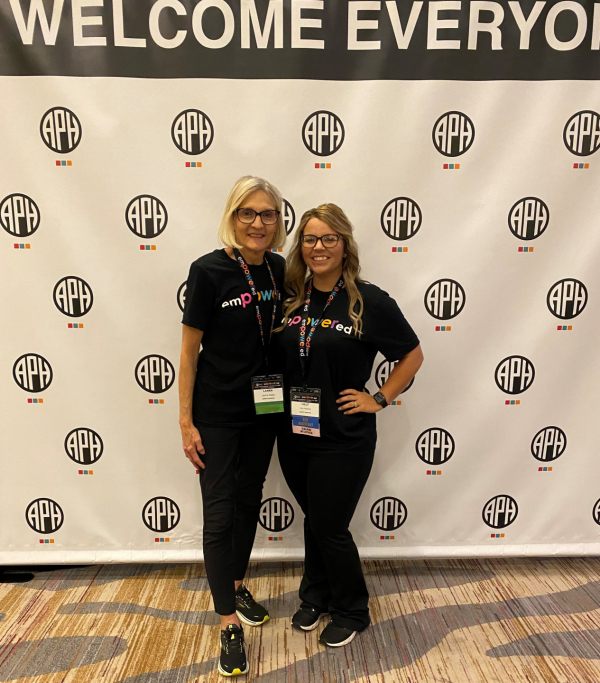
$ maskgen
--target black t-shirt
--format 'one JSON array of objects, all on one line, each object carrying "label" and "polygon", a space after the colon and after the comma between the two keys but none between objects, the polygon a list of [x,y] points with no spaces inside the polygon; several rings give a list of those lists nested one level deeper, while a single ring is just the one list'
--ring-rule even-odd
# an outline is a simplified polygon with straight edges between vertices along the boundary
[{"label": "black t-shirt", "polygon": [[[284,440],[292,438],[296,450],[314,453],[322,452],[361,453],[375,447],[376,440],[376,414],[362,413],[347,415],[338,410],[339,392],[346,389],[363,390],[370,377],[377,352],[381,352],[388,361],[399,360],[420,344],[418,338],[404,317],[395,301],[384,291],[372,284],[359,283],[358,287],[364,301],[363,332],[360,338],[354,334],[348,312],[348,295],[345,288],[338,292],[313,335],[309,352],[307,387],[321,388],[320,438],[292,433],[289,388],[302,386],[302,372],[299,356],[299,331],[303,305],[291,316],[291,324],[273,337],[274,364],[284,375],[286,406],[285,426],[282,436]],[[329,294],[313,287],[309,315],[316,319],[320,318]],[[309,322],[307,334],[312,326]]]},{"label": "black t-shirt", "polygon": [[[199,355],[193,400],[193,422],[239,423],[251,421],[256,418],[250,377],[267,373],[256,311],[255,299],[251,295],[250,288],[239,263],[228,256],[224,249],[218,249],[192,262],[187,282],[185,308],[182,323],[203,331],[202,348]],[[274,298],[273,288],[267,265],[264,261],[260,266],[249,266],[258,294],[265,341],[269,340]],[[270,252],[264,256],[269,260],[278,291],[282,293],[285,262],[283,257]],[[279,300],[276,321],[277,326],[281,318],[281,300]]]}]

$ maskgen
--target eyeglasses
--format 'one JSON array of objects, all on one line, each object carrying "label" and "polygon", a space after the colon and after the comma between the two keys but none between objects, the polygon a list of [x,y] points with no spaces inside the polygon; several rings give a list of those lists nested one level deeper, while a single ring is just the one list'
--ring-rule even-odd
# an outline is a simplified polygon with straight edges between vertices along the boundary
[{"label": "eyeglasses", "polygon": [[301,235],[301,242],[303,246],[310,247],[315,247],[320,240],[324,248],[331,248],[335,247],[338,243],[341,236],[338,234],[326,234],[320,237],[313,235],[307,234]]},{"label": "eyeglasses", "polygon": [[274,210],[264,210],[260,212],[256,212],[254,209],[248,208],[237,208],[235,212],[239,221],[245,224],[252,224],[258,215],[260,217],[261,221],[264,225],[271,225],[277,223],[280,211]]}]

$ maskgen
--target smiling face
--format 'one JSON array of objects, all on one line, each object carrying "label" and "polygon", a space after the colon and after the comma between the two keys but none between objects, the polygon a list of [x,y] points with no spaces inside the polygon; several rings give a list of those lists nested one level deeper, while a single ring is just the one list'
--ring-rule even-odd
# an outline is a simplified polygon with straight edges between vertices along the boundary
[{"label": "smiling face", "polygon": [[[342,264],[345,248],[344,240],[340,237],[338,244],[331,248],[324,247],[320,239],[314,247],[302,245],[302,255],[306,264],[314,275],[322,277],[332,276],[334,274],[341,274],[342,270]],[[313,235],[317,237],[321,237],[328,234],[339,234],[326,223],[318,218],[314,217],[307,222],[304,230],[303,235]]]},{"label": "smiling face", "polygon": [[[242,223],[238,218],[236,213],[233,217],[233,223],[236,241],[242,248],[250,251],[263,252],[269,247],[277,230],[278,224],[266,225],[263,224],[261,218],[257,215],[251,224]],[[248,195],[241,203],[238,208],[250,208],[259,213],[265,210],[276,210],[277,208],[270,196],[265,192],[260,189]]]}]

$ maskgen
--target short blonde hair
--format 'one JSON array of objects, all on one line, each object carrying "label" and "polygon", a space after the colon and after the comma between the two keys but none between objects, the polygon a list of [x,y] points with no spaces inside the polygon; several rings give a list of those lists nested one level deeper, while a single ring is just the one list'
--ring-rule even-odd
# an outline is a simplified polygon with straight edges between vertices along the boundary
[{"label": "short blonde hair", "polygon": [[234,218],[234,211],[240,207],[249,195],[257,191],[263,191],[270,197],[279,213],[277,225],[270,248],[281,248],[285,244],[286,232],[283,220],[282,206],[283,200],[280,192],[275,186],[262,178],[251,176],[243,176],[233,186],[228,196],[218,233],[218,238],[222,244],[240,249],[242,245],[238,244],[235,237]]}]

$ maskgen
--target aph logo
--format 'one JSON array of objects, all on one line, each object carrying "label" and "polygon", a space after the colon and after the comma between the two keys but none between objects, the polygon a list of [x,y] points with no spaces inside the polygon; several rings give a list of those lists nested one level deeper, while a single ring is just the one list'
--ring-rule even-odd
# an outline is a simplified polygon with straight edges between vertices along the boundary
[{"label": "aph logo", "polygon": [[[376,370],[375,375],[375,380],[379,390],[387,381],[393,369],[397,365],[398,361],[391,362],[384,359],[379,365]],[[415,378],[413,377],[405,389],[401,392],[402,394],[409,390],[412,386]]]},{"label": "aph logo", "polygon": [[142,515],[142,519],[146,527],[155,532],[168,532],[175,528],[179,522],[180,518],[180,510],[177,504],[169,498],[165,497],[155,497],[146,503],[143,508]]},{"label": "aph logo", "polygon": [[46,146],[56,153],[65,154],[72,152],[78,145],[81,139],[82,131],[81,125],[76,115],[69,109],[62,107],[54,107],[46,112],[43,116],[40,125],[40,133],[43,141]]},{"label": "aph logo", "polygon": [[463,310],[466,300],[466,295],[462,286],[456,281],[449,279],[442,279],[435,282],[427,289],[424,299],[425,306],[429,314],[433,317],[440,320],[446,320],[454,318]]},{"label": "aph logo", "polygon": [[40,213],[37,205],[31,198],[26,195],[15,193],[4,198],[0,204],[0,223],[5,231],[14,236],[29,236],[35,232],[39,226],[40,222]]},{"label": "aph logo", "polygon": [[132,232],[144,239],[151,239],[156,237],[164,231],[167,225],[168,219],[168,215],[165,205],[158,199],[150,195],[139,195],[130,201],[126,209],[125,215],[127,225]]},{"label": "aph logo", "polygon": [[417,439],[415,445],[416,452],[419,458],[424,462],[431,465],[437,465],[445,463],[453,456],[455,449],[455,443],[453,438],[450,433],[443,429],[439,428],[429,428],[422,433]]},{"label": "aph logo", "polygon": [[135,377],[138,384],[141,388],[150,393],[162,393],[166,391],[173,385],[175,378],[175,371],[173,366],[169,360],[163,356],[151,354],[144,357],[137,364],[135,370]]},{"label": "aph logo", "polygon": [[399,499],[392,497],[384,497],[376,501],[371,508],[370,513],[370,518],[373,525],[383,531],[391,531],[397,529],[403,525],[407,518],[407,509],[404,503]]},{"label": "aph logo", "polygon": [[187,281],[181,284],[177,292],[177,302],[179,307],[182,312],[184,312],[186,299]]},{"label": "aph logo", "polygon": [[50,534],[56,532],[62,525],[64,521],[64,514],[60,506],[53,500],[46,498],[38,498],[32,502],[27,506],[25,515],[27,523],[31,529],[40,534]]},{"label": "aph logo", "polygon": [[70,317],[80,317],[88,313],[92,306],[93,302],[93,294],[91,289],[87,283],[81,278],[74,276],[67,276],[58,281],[53,290],[53,299],[56,306],[62,313]]},{"label": "aph logo", "polygon": [[498,387],[504,392],[508,394],[517,394],[522,393],[528,389],[534,381],[535,375],[535,370],[533,365],[526,357],[514,355],[506,358],[499,363],[495,371],[495,380]]},{"label": "aph logo", "polygon": [[343,143],[345,138],[345,130],[341,119],[336,115],[328,111],[321,110],[313,113],[306,119],[303,125],[302,132],[303,141],[307,149],[314,154],[322,157],[331,155],[337,151]]},{"label": "aph logo", "polygon": [[587,303],[588,297],[587,289],[583,283],[575,279],[571,279],[567,278],[555,283],[550,289],[547,296],[547,304],[550,311],[555,317],[562,319],[572,319],[579,315],[584,309]]},{"label": "aph logo", "polygon": [[534,437],[531,444],[531,453],[537,460],[544,461],[551,461],[556,459],[562,455],[566,449],[567,441],[565,432],[560,428],[553,426],[549,426],[539,431]]},{"label": "aph logo", "polygon": [[596,522],[596,524],[600,525],[600,500],[599,498],[594,505],[592,512],[594,521]]},{"label": "aph logo", "polygon": [[526,197],[521,199],[513,205],[509,212],[508,219],[508,226],[512,233],[519,239],[528,241],[538,238],[546,229],[549,222],[549,210],[545,202],[535,197]]},{"label": "aph logo", "polygon": [[276,497],[272,497],[264,501],[261,506],[259,516],[259,524],[266,530],[273,532],[278,532],[283,531],[289,528],[293,522],[294,518],[294,511],[292,505],[284,499]]},{"label": "aph logo", "polygon": [[195,109],[189,109],[180,113],[173,122],[171,132],[173,142],[179,150],[189,155],[198,155],[206,152],[213,142],[214,136],[214,130],[213,125],[209,117],[202,111]]},{"label": "aph logo", "polygon": [[89,465],[94,463],[99,460],[103,453],[103,442],[98,433],[88,428],[76,428],[66,436],[64,444],[65,451],[70,459],[79,464]]},{"label": "aph logo", "polygon": [[13,376],[17,384],[24,390],[31,393],[38,393],[48,388],[52,381],[53,377],[52,368],[46,359],[37,354],[24,354],[15,361],[13,368]]},{"label": "aph logo", "polygon": [[416,234],[421,226],[422,220],[422,216],[421,209],[415,201],[407,197],[397,197],[386,204],[382,212],[380,221],[382,229],[387,236],[395,240],[401,241],[408,240]]},{"label": "aph logo", "polygon": [[600,147],[600,115],[594,111],[588,110],[583,110],[573,115],[568,121],[565,126],[563,134],[563,141],[569,151],[578,156],[588,156],[596,152]]},{"label": "aph logo", "polygon": [[286,233],[289,237],[295,226],[295,213],[293,208],[291,204],[285,199],[283,199],[282,210],[283,218],[283,222],[285,227]]},{"label": "aph logo", "polygon": [[457,157],[467,152],[473,143],[475,135],[475,130],[472,120],[466,115],[457,111],[451,111],[440,116],[434,125],[432,135],[434,145],[438,151],[445,156],[450,157]]},{"label": "aph logo", "polygon": [[506,495],[497,495],[488,501],[484,506],[482,513],[483,521],[489,526],[495,529],[505,528],[514,522],[518,514],[518,505],[513,497]]}]

